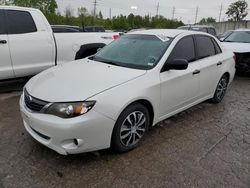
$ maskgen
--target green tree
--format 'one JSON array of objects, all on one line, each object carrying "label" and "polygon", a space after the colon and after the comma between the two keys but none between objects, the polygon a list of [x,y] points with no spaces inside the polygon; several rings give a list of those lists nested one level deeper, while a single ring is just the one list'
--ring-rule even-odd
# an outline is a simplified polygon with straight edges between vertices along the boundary
[{"label": "green tree", "polygon": [[55,12],[58,7],[57,6],[56,0],[10,0],[12,1],[8,1],[11,2],[13,4],[18,6],[31,7],[39,9],[44,12],[55,13]]},{"label": "green tree", "polygon": [[101,11],[99,11],[98,18],[103,19],[103,15]]},{"label": "green tree", "polygon": [[200,24],[202,25],[214,23],[216,22],[216,19],[212,17],[207,17],[209,18],[202,18],[199,23]]},{"label": "green tree", "polygon": [[78,16],[80,20],[81,18],[81,25],[83,29],[84,26],[86,21],[86,17],[89,15],[88,11],[85,7],[81,7],[79,8],[78,9]]},{"label": "green tree", "polygon": [[235,21],[240,21],[244,19],[248,14],[247,10],[248,6],[248,3],[244,0],[238,0],[238,1],[231,4],[228,9],[226,13],[230,19],[230,20]]}]

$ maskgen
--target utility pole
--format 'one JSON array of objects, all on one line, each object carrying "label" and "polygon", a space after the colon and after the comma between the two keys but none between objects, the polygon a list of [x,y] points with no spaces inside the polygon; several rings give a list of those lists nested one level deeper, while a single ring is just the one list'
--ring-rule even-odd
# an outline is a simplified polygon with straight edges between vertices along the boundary
[{"label": "utility pole", "polygon": [[94,0],[93,5],[94,5],[93,16],[93,24],[94,26],[96,16],[97,2],[97,0]]},{"label": "utility pole", "polygon": [[94,17],[96,17],[96,12],[97,4],[97,0],[94,0],[93,4],[94,6]]},{"label": "utility pole", "polygon": [[112,10],[113,9],[109,8],[109,17],[111,21],[112,15]]},{"label": "utility pole", "polygon": [[219,17],[219,23],[221,20],[221,18],[223,5],[221,4],[220,8]]},{"label": "utility pole", "polygon": [[197,5],[195,16],[195,25],[197,22],[198,16],[199,8]]},{"label": "utility pole", "polygon": [[158,17],[159,13],[159,6],[160,8],[159,2],[158,2],[156,10],[156,17]]},{"label": "utility pole", "polygon": [[175,7],[173,7],[172,16],[172,20],[174,20],[175,14]]}]

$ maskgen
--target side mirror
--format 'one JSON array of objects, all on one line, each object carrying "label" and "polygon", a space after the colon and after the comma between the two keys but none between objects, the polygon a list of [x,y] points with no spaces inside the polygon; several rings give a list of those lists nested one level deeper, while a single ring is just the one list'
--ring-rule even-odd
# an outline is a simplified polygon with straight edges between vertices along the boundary
[{"label": "side mirror", "polygon": [[169,62],[166,62],[163,68],[162,73],[163,71],[174,70],[186,70],[188,67],[188,61],[184,59],[175,59]]},{"label": "side mirror", "polygon": [[219,38],[219,41],[223,42],[225,39],[226,38],[221,37],[223,38]]}]

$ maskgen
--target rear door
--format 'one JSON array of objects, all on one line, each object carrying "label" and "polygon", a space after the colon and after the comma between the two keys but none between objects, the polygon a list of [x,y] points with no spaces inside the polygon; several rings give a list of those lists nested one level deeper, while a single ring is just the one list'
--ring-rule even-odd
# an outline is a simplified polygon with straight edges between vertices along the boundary
[{"label": "rear door", "polygon": [[[6,15],[8,35],[13,68],[16,77],[22,77],[27,76],[34,75],[54,65],[53,46],[54,45],[49,32],[44,27],[44,20],[41,19],[41,15],[37,15],[36,12],[32,12],[17,10],[6,10]],[[38,24],[35,23],[33,18],[34,14]]]},{"label": "rear door", "polygon": [[15,77],[14,74],[12,65],[10,55],[8,39],[5,24],[5,17],[4,10],[1,10],[0,8],[0,59],[0,80],[13,78]]},{"label": "rear door", "polygon": [[[197,62],[199,63],[200,67],[200,97],[203,98],[208,96],[214,93],[214,89],[216,86],[220,78],[219,79],[220,73],[220,68],[223,62],[222,61],[222,54],[220,48],[214,39],[211,37],[203,35],[196,35],[195,38],[196,44]],[[217,46],[214,45],[217,44]]]}]

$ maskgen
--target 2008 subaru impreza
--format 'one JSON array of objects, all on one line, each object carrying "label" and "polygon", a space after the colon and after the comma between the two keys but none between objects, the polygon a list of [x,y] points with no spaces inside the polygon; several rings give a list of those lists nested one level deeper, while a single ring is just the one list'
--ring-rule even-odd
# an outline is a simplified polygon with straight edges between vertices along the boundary
[{"label": "2008 subaru impreza", "polygon": [[126,152],[136,147],[144,137],[149,127],[190,107],[209,99],[215,103],[221,102],[226,92],[228,86],[234,78],[235,68],[234,54],[230,51],[225,50],[216,38],[208,34],[181,30],[147,30],[133,32],[125,35],[102,49],[94,56],[74,62],[61,65],[47,70],[32,78],[26,85],[20,100],[20,106],[25,128],[36,140],[61,154],[72,154],[102,149],[110,147],[119,152]]}]

